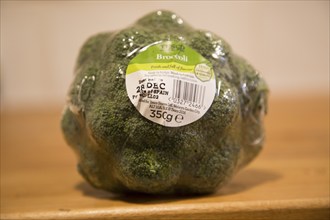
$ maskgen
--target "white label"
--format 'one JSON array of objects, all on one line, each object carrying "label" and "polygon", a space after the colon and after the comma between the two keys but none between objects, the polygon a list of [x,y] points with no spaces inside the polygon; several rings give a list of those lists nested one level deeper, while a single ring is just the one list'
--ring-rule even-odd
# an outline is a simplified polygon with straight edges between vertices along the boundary
[{"label": "white label", "polygon": [[[165,63],[155,63],[151,62],[146,64],[136,63],[132,62],[127,70],[126,79],[126,87],[129,98],[140,114],[149,120],[161,125],[169,127],[177,127],[189,124],[201,118],[207,112],[214,100],[216,90],[214,73],[212,68],[205,63],[198,63],[194,65],[184,63],[186,58],[187,62],[192,51],[182,54],[177,55],[172,53],[170,62]],[[180,62],[176,62],[175,58],[181,58]],[[156,59],[161,56],[157,53]],[[146,51],[150,49],[149,47]],[[196,54],[200,55],[194,51]]]}]

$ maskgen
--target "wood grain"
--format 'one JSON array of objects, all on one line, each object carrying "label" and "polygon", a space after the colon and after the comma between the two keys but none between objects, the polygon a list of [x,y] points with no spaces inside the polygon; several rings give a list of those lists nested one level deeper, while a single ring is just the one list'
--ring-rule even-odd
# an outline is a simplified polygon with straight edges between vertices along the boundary
[{"label": "wood grain", "polygon": [[267,141],[265,148],[259,157],[245,169],[239,172],[229,184],[214,194],[206,196],[192,197],[158,196],[126,195],[116,195],[92,188],[76,172],[76,159],[73,153],[63,140],[59,124],[61,111],[54,109],[47,111],[33,111],[1,112],[1,219],[221,219],[329,219],[329,101],[328,97],[288,98],[270,100],[269,113],[266,119]]}]

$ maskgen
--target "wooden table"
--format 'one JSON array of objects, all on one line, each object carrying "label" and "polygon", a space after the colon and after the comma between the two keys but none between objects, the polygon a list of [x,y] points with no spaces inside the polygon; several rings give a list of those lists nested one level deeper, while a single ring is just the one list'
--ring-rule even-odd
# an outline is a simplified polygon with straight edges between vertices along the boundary
[{"label": "wooden table", "polygon": [[1,112],[1,219],[245,219],[328,219],[329,215],[329,110],[328,97],[304,97],[302,98],[291,98],[271,99],[268,115],[266,119],[267,141],[264,151],[253,163],[239,173],[229,184],[213,195],[197,197],[127,196],[116,195],[92,188],[76,172],[76,159],[72,151],[63,140],[59,125],[61,110],[42,111]]}]

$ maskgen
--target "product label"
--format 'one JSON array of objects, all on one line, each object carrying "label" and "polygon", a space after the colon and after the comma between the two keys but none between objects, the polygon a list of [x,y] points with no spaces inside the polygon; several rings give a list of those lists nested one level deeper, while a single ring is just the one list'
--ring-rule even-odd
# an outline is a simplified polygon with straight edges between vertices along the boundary
[{"label": "product label", "polygon": [[177,127],[189,124],[201,118],[207,111],[211,105],[214,99],[216,90],[216,81],[211,63],[202,56],[196,51],[180,42],[172,41],[160,41],[141,49],[137,56],[132,59],[129,64],[126,71],[126,90],[131,101],[141,115],[150,120],[161,125],[169,127]]}]

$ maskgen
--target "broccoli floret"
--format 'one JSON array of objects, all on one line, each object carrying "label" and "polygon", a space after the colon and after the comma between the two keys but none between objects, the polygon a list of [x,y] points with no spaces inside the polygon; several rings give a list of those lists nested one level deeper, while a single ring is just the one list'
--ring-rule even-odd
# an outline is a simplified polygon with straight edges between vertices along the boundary
[{"label": "broccoli floret", "polygon": [[[263,118],[266,111],[268,88],[261,76],[242,58],[234,54],[226,41],[213,33],[194,29],[175,13],[167,11],[156,11],[145,16],[129,27],[120,31],[99,34],[92,37],[83,45],[78,58],[73,82],[68,93],[68,101],[61,122],[63,133],[68,144],[73,148],[79,159],[78,168],[83,177],[95,187],[114,192],[140,192],[154,194],[167,194],[172,193],[191,194],[212,193],[228,182],[235,172],[251,161],[261,149],[264,141]],[[139,53],[141,49],[158,41],[172,41],[181,42],[196,51],[210,62],[214,71],[217,93],[210,107],[201,118],[185,126],[169,127],[158,124],[143,117],[129,99],[125,83],[127,67],[132,59]]]}]

